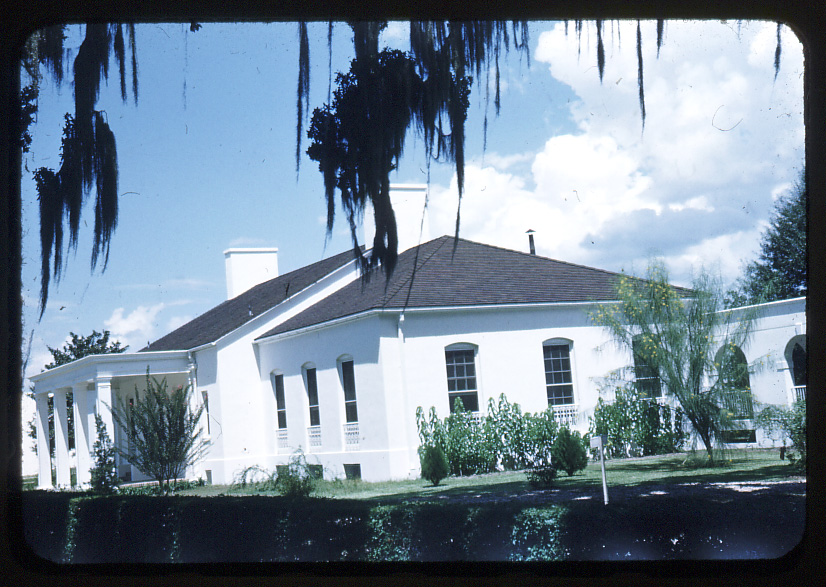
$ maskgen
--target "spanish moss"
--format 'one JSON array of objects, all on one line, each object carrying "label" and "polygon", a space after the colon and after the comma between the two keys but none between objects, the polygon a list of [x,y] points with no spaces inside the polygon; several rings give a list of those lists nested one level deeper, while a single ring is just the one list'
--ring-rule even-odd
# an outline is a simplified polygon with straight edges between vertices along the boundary
[{"label": "spanish moss", "polygon": [[[91,263],[93,270],[102,254],[104,271],[108,261],[110,241],[117,223],[117,196],[118,170],[115,137],[102,113],[95,109],[102,79],[108,79],[109,57],[113,53],[119,69],[121,97],[126,101],[126,42],[122,24],[88,24],[85,29],[85,35],[73,63],[75,109],[74,116],[66,113],[60,155],[61,165],[57,172],[44,167],[34,173],[40,204],[41,244],[41,278],[40,317],[45,311],[51,276],[59,281],[63,267],[63,234],[65,221],[69,229],[68,249],[77,249],[82,207],[93,187],[96,195],[94,235]],[[43,51],[38,52],[40,63],[51,69],[62,69],[64,27],[54,27],[43,35]],[[137,72],[136,45],[134,25],[127,25],[132,61],[132,89],[137,101]],[[55,82],[64,78],[55,74]]]},{"label": "spanish moss", "polygon": [[[464,185],[465,149],[465,126],[473,73],[479,79],[487,79],[493,66],[495,74],[495,106],[498,115],[500,104],[499,84],[500,74],[499,56],[513,44],[521,52],[528,52],[528,31],[526,23],[422,21],[410,23],[410,53],[379,49],[379,36],[386,22],[351,22],[355,57],[347,74],[337,74],[333,102],[315,110],[308,134],[312,142],[306,153],[318,164],[323,177],[328,210],[327,219],[328,235],[334,223],[336,189],[350,226],[355,253],[366,280],[371,270],[380,266],[388,277],[392,274],[398,253],[396,222],[389,196],[389,175],[397,166],[408,130],[413,126],[423,139],[428,169],[431,160],[450,162],[455,166],[460,203],[457,207],[456,236],[460,227],[460,208]],[[356,229],[368,201],[372,204],[376,229],[370,257],[364,255],[358,242]]]},{"label": "spanish moss", "polygon": [[297,89],[297,114],[296,137],[296,150],[295,154],[296,162],[296,173],[297,177],[300,168],[301,150],[301,145],[304,117],[309,111],[310,69],[309,42],[306,22],[299,22],[299,67]]},{"label": "spanish moss", "polygon": [[778,22],[777,24],[776,37],[777,41],[775,53],[774,64],[775,73],[774,78],[775,82],[778,75],[780,66],[781,50],[781,32],[782,24]]},{"label": "spanish moss", "polygon": [[[658,19],[656,24],[657,38],[656,46],[657,50],[657,57],[659,57],[661,47],[663,42],[664,26],[664,19]],[[639,29],[639,20],[638,22],[638,31]]]},{"label": "spanish moss", "polygon": [[602,82],[604,73],[605,63],[605,58],[604,47],[602,37],[602,31],[603,21],[597,19],[596,23],[597,41],[597,63],[600,82]]},{"label": "spanish moss", "polygon": [[640,22],[637,21],[636,39],[638,66],[638,83],[639,99],[642,127],[644,131],[646,111],[645,110],[644,87],[643,72],[642,36],[641,35]]}]

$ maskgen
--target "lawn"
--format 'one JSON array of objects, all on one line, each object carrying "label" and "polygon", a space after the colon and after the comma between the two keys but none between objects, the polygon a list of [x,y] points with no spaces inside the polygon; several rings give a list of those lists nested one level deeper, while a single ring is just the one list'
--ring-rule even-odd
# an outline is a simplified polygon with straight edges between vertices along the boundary
[{"label": "lawn", "polygon": [[[701,454],[680,453],[661,456],[606,460],[606,473],[610,496],[612,486],[626,488],[649,485],[701,483],[730,483],[746,481],[770,482],[788,480],[792,471],[787,461],[779,460],[779,449],[751,450],[733,449],[723,463],[714,467],[704,467]],[[507,496],[534,492],[523,471],[507,471],[466,477],[449,477],[435,487],[423,479],[377,482],[326,480],[318,483],[314,496],[318,497],[374,500],[378,503],[395,502],[413,498],[420,500],[437,500],[444,497],[486,496],[503,498]],[[553,488],[558,490],[602,492],[601,468],[599,461],[591,461],[585,470],[570,477],[563,473],[556,478]],[[213,485],[182,491],[181,495],[213,496],[220,495],[271,495],[271,492],[258,491],[254,486],[235,488],[225,485]]]}]

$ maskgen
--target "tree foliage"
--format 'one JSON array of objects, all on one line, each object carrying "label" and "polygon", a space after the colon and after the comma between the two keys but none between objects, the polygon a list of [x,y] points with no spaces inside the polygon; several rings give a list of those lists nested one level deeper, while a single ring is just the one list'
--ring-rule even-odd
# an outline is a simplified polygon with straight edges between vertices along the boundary
[{"label": "tree foliage", "polygon": [[727,293],[726,304],[731,307],[806,296],[808,291],[807,236],[807,219],[808,191],[804,171],[790,191],[777,201],[769,226],[762,236],[760,253],[758,259],[747,264],[735,287]]},{"label": "tree foliage", "polygon": [[123,347],[119,341],[109,342],[111,332],[105,329],[102,334],[94,330],[89,336],[83,336],[70,332],[71,340],[60,349],[47,347],[53,358],[53,362],[44,367],[48,370],[69,363],[89,355],[123,353],[128,349],[128,345]]},{"label": "tree foliage", "polygon": [[424,448],[420,457],[421,476],[429,481],[435,486],[450,473],[450,468],[444,453],[441,447],[437,445],[429,445]]},{"label": "tree foliage", "polygon": [[723,297],[717,284],[704,272],[695,278],[691,292],[678,290],[669,284],[667,271],[662,263],[654,261],[649,267],[645,280],[624,276],[619,278],[616,289],[618,304],[602,306],[591,316],[596,323],[605,327],[619,345],[635,353],[658,374],[667,391],[680,405],[694,432],[704,445],[710,460],[714,459],[714,446],[722,441],[724,431],[732,427],[734,414],[728,409],[731,377],[721,359],[721,349],[743,347],[750,337],[754,316],[751,310],[723,310]]},{"label": "tree foliage", "polygon": [[124,405],[123,400],[111,411],[115,422],[123,430],[131,449],[125,451],[119,448],[117,453],[141,471],[157,480],[160,489],[168,491],[170,481],[183,477],[187,468],[202,458],[208,446],[202,435],[199,422],[204,406],[200,406],[194,411],[190,410],[191,386],[178,386],[170,392],[165,378],[160,381],[146,373],[146,388],[141,392],[135,387],[136,396],[130,405]]}]

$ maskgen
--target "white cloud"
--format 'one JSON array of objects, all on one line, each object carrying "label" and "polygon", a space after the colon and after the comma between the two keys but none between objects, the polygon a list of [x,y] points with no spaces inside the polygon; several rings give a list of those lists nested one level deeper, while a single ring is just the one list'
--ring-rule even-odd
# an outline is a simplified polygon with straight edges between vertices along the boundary
[{"label": "white cloud", "polygon": [[129,345],[131,350],[137,350],[145,345],[147,341],[151,341],[159,325],[158,314],[169,305],[163,302],[148,307],[142,305],[127,314],[124,307],[115,309],[110,318],[104,321],[105,328],[111,332],[112,338],[120,341],[125,345]]},{"label": "white cloud", "polygon": [[[565,37],[562,25],[540,35],[534,58],[560,81],[570,86],[579,99],[570,103],[570,114],[578,131],[548,138],[541,150],[531,155],[531,171],[523,170],[525,153],[486,154],[484,166],[475,161],[466,166],[461,235],[466,238],[526,251],[526,229],[534,229],[539,254],[615,270],[632,266],[643,271],[651,254],[661,254],[670,265],[674,282],[688,283],[692,267],[718,267],[725,281],[734,280],[744,260],[753,258],[774,200],[797,177],[803,156],[801,46],[789,31],[784,31],[780,75],[774,81],[775,24],[744,23],[738,38],[735,24],[668,22],[666,41],[657,58],[655,23],[642,22],[646,117],[643,131],[637,86],[636,23],[620,24],[622,45],[606,46],[607,60],[603,84],[596,73],[595,36],[583,33],[580,59],[574,34]],[[434,234],[452,233],[456,207],[456,176],[449,189],[437,185],[431,188],[430,220]]]}]

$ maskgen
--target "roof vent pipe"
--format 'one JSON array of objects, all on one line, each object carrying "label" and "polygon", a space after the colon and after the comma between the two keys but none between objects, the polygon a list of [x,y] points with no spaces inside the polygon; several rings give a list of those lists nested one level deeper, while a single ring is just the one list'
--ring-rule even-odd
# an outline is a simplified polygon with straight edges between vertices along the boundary
[{"label": "roof vent pipe", "polygon": [[534,239],[533,234],[535,231],[531,229],[525,232],[528,234],[529,238],[529,246],[530,254],[532,255],[536,255]]}]

